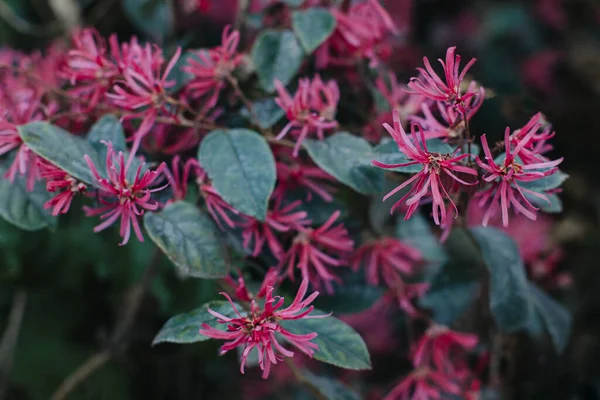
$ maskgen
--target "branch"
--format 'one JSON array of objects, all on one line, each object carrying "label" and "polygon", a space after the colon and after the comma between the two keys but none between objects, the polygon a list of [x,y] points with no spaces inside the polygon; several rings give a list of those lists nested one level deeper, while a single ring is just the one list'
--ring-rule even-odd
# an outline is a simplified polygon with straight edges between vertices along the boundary
[{"label": "branch", "polygon": [[12,368],[15,350],[25,309],[27,301],[27,294],[22,288],[14,294],[12,307],[9,316],[7,326],[0,342],[0,399],[4,398],[9,380],[10,372]]},{"label": "branch", "polygon": [[159,249],[155,249],[154,254],[140,281],[132,287],[125,299],[124,310],[119,319],[113,331],[107,348],[92,356],[81,365],[70,375],[61,384],[51,397],[52,400],[64,400],[78,386],[85,381],[96,371],[117,355],[126,349],[129,340],[128,336],[135,321],[142,304],[145,295],[158,267],[161,258]]}]

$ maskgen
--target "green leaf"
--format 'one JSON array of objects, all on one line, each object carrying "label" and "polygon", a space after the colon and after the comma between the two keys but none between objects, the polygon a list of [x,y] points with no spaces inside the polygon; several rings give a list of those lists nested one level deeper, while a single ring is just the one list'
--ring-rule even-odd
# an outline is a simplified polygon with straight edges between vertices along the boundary
[{"label": "green leaf", "polygon": [[485,268],[478,248],[464,230],[460,228],[454,228],[451,233],[446,243],[448,262],[432,274],[428,279],[430,287],[423,297],[419,299],[420,305],[431,310],[435,321],[444,325],[452,325],[475,301],[479,295],[480,281],[485,275]]},{"label": "green leaf", "polygon": [[558,352],[562,353],[565,349],[569,341],[572,324],[572,316],[569,310],[531,282],[529,285],[531,296],[536,312],[541,318]]},{"label": "green leaf", "polygon": [[145,34],[153,38],[158,41],[163,41],[172,34],[174,25],[173,11],[170,0],[123,0],[123,9],[125,13],[136,27]]},{"label": "green leaf", "polygon": [[517,246],[513,239],[499,229],[490,227],[475,227],[470,229],[473,236],[479,246],[491,276],[490,299],[490,307],[493,315],[501,330],[512,332],[526,327],[530,316],[531,304],[525,268]]},{"label": "green leaf", "polygon": [[160,212],[156,213],[147,213],[144,217],[144,225],[150,237],[179,269],[183,274],[200,278],[217,278],[225,276],[228,272],[227,254],[218,231],[213,221],[192,204],[180,201],[169,205]]},{"label": "green leaf", "polygon": [[382,288],[370,286],[363,282],[349,282],[335,287],[334,294],[329,296],[322,293],[315,301],[315,305],[321,309],[329,311],[338,314],[347,314],[360,312],[370,308],[383,296],[385,292]]},{"label": "green leaf", "polygon": [[328,39],[335,29],[336,24],[336,20],[327,9],[319,7],[315,7],[305,10],[292,12],[292,27],[307,54],[311,53],[319,47],[324,41]]},{"label": "green leaf", "polygon": [[333,135],[325,140],[321,141],[309,139],[304,142],[304,146],[315,163],[322,169],[359,193],[365,194],[378,193],[381,189],[383,185],[383,171],[377,168],[360,163],[366,158],[370,157],[371,151],[371,146],[364,138],[358,137],[346,132],[341,132]]},{"label": "green leaf", "polygon": [[[287,330],[296,334],[307,334],[315,332],[319,335],[311,341],[319,346],[319,350],[314,353],[313,358],[342,368],[357,370],[371,369],[371,364],[369,354],[366,346],[363,340],[355,330],[343,322],[336,318],[331,316],[326,318],[318,318],[282,321],[282,326]],[[311,315],[326,314],[321,311],[315,309]]]},{"label": "green leaf", "polygon": [[559,170],[553,174],[534,181],[520,183],[520,186],[536,192],[543,192],[558,188],[569,178],[569,175]]},{"label": "green leaf", "polygon": [[[266,98],[268,99],[259,100],[252,103],[254,111],[255,111],[259,126],[264,129],[268,129],[277,123],[285,115],[285,111],[277,104],[273,98]],[[244,117],[251,120],[251,114],[247,108],[243,108],[241,112]]]},{"label": "green leaf", "polygon": [[94,179],[83,157],[87,153],[97,167],[103,164],[96,150],[92,144],[86,140],[76,136],[58,127],[45,122],[33,122],[19,127],[19,133],[25,144],[34,152],[79,180],[89,184],[93,184]]},{"label": "green leaf", "polygon": [[91,128],[87,136],[87,140],[97,147],[97,149],[105,149],[106,147],[102,142],[104,141],[111,142],[115,150],[120,151],[126,151],[127,149],[126,140],[124,130],[122,125],[115,115],[106,115],[97,121]]},{"label": "green leaf", "polygon": [[57,217],[52,216],[49,210],[44,209],[44,203],[52,197],[52,194],[46,191],[45,184],[41,181],[36,182],[33,189],[30,193],[26,187],[26,178],[18,175],[12,183],[3,177],[12,162],[12,157],[3,160],[0,164],[0,216],[8,222],[21,229],[30,231],[39,230],[48,227],[52,228],[56,227],[57,221]]},{"label": "green leaf", "polygon": [[[190,312],[174,316],[167,321],[160,330],[152,342],[153,347],[155,344],[167,342],[172,343],[186,344],[200,342],[209,340],[210,338],[199,333],[203,323],[222,331],[227,331],[227,324],[222,324],[218,323],[217,318],[208,312],[208,308],[227,317],[236,317],[237,315],[229,302],[217,300],[209,302]],[[240,311],[243,310],[238,304],[234,303],[236,308]]]},{"label": "green leaf", "polygon": [[325,377],[315,375],[308,370],[303,370],[302,373],[303,380],[309,383],[314,390],[318,390],[319,394],[325,399],[330,400],[360,400],[360,395],[343,383],[333,378]]},{"label": "green leaf", "polygon": [[276,180],[276,171],[274,157],[266,141],[256,132],[245,129],[232,129],[230,130],[217,130],[212,132],[202,141],[198,154],[198,159],[212,181],[212,184],[226,202],[244,214],[263,220],[265,219],[268,207],[268,201],[275,186]]},{"label": "green leaf", "polygon": [[188,64],[188,60],[193,59],[197,61],[200,61],[199,57],[194,53],[199,51],[202,52],[208,51],[204,49],[195,49],[193,50],[189,50],[182,54],[180,58],[175,65],[168,76],[168,80],[174,82],[173,86],[168,89],[169,93],[174,93],[178,91],[184,87],[187,83],[194,79],[194,76],[182,70],[182,67]]},{"label": "green leaf", "polygon": [[298,41],[293,33],[289,30],[279,31],[271,30],[267,30],[260,35],[257,39],[252,50],[251,57],[255,66],[262,88],[270,93],[275,91],[274,80],[279,79],[285,87],[298,72],[303,61],[304,53]]},{"label": "green leaf", "polygon": [[425,217],[419,214],[415,214],[408,220],[400,220],[397,225],[396,230],[396,236],[403,241],[415,247],[420,250],[425,260],[432,262],[444,262],[447,258],[445,251],[439,240],[434,234],[430,226]]}]

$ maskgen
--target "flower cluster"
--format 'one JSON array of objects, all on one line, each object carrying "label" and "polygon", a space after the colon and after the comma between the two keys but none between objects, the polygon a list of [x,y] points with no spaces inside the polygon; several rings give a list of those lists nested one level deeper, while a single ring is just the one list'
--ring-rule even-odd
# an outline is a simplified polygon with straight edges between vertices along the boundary
[{"label": "flower cluster", "polygon": [[199,333],[208,337],[227,341],[220,349],[221,355],[238,347],[243,346],[240,371],[244,373],[245,365],[251,352],[256,349],[260,368],[263,372],[262,376],[265,380],[269,375],[272,366],[281,361],[286,357],[293,357],[294,353],[283,346],[278,342],[276,334],[281,336],[290,344],[308,356],[312,356],[318,346],[310,341],[317,337],[317,333],[301,334],[296,334],[287,330],[282,326],[282,322],[290,320],[297,320],[305,318],[324,318],[330,315],[310,315],[314,308],[311,304],[320,292],[314,292],[304,299],[308,288],[308,280],[304,279],[292,303],[284,309],[284,297],[273,296],[274,287],[266,286],[264,305],[260,308],[255,299],[251,301],[249,311],[243,315],[239,312],[230,297],[226,293],[222,293],[230,303],[237,317],[231,318],[209,309],[209,313],[216,317],[221,324],[227,324],[227,331],[223,331],[204,323]]}]

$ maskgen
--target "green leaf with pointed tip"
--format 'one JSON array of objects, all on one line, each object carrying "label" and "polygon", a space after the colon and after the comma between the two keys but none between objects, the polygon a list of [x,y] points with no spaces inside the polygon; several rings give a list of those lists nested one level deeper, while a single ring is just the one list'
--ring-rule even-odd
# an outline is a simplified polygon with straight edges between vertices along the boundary
[{"label": "green leaf with pointed tip", "polygon": [[42,229],[48,227],[52,228],[56,227],[57,221],[57,217],[52,216],[49,210],[44,209],[44,203],[52,197],[50,193],[46,191],[45,184],[41,181],[36,182],[32,191],[28,191],[26,187],[26,178],[18,175],[13,182],[8,181],[4,176],[12,162],[12,157],[0,161],[0,216],[10,223],[24,230],[32,231]]},{"label": "green leaf with pointed tip", "polygon": [[144,217],[144,225],[150,237],[175,265],[186,275],[201,278],[217,278],[225,276],[228,272],[227,255],[220,234],[211,218],[204,214],[194,205],[181,201],[169,205],[160,212],[156,213],[146,213]]},{"label": "green leaf with pointed tip", "polygon": [[97,151],[91,143],[84,139],[76,136],[54,125],[44,122],[33,122],[19,127],[19,133],[24,142],[32,151],[68,173],[70,175],[88,184],[93,184],[94,179],[83,157],[87,153],[97,167],[104,164],[100,158]]},{"label": "green leaf with pointed tip", "polygon": [[292,12],[292,27],[303,47],[305,51],[309,54],[318,48],[324,41],[328,39],[335,29],[336,24],[336,20],[327,9],[320,7],[314,7],[306,10],[296,11]]},{"label": "green leaf with pointed tip", "polygon": [[115,115],[106,115],[97,121],[91,128],[87,136],[87,140],[97,147],[97,149],[104,149],[107,147],[101,142],[111,142],[115,150],[120,151],[126,151],[127,149],[125,134],[121,123]]},{"label": "green leaf with pointed tip", "polygon": [[[287,330],[295,334],[307,334],[316,332],[319,335],[311,341],[319,346],[319,350],[314,353],[313,358],[342,368],[357,370],[362,370],[371,369],[370,357],[366,346],[363,340],[355,330],[337,318],[331,317],[293,320],[282,321],[281,325]],[[310,315],[322,315],[326,313],[315,309]]]},{"label": "green leaf with pointed tip", "polygon": [[378,193],[381,189],[383,185],[383,172],[382,170],[364,163],[365,158],[369,158],[371,154],[371,146],[365,139],[346,132],[339,132],[322,141],[309,139],[304,142],[304,146],[315,163],[322,169],[342,182],[358,192],[364,194]]},{"label": "green leaf with pointed tip", "polygon": [[335,290],[333,295],[320,294],[314,303],[318,308],[337,314],[345,314],[361,312],[372,307],[378,300],[382,298],[385,292],[382,288],[370,286],[363,282],[357,281],[355,282],[345,282],[344,284],[336,285]]},{"label": "green leaf with pointed tip", "polygon": [[327,400],[360,400],[360,395],[343,383],[333,378],[318,376],[307,370],[303,370],[302,373],[303,379],[311,385],[316,390],[318,390],[319,394]]},{"label": "green leaf with pointed tip", "polygon": [[245,129],[231,129],[229,130],[215,130],[205,137],[199,149],[198,158],[200,163],[212,181],[213,186],[227,203],[243,213],[261,220],[265,219],[268,207],[268,201],[274,189],[276,181],[276,171],[274,157],[266,141],[256,132]]},{"label": "green leaf with pointed tip", "polygon": [[490,227],[475,227],[470,229],[473,236],[480,248],[486,265],[490,273],[491,284],[490,289],[490,309],[501,330],[512,332],[526,327],[529,319],[532,306],[525,269],[519,250],[514,240],[501,230]]},{"label": "green leaf with pointed tip", "polygon": [[[285,115],[285,111],[275,102],[274,98],[268,98],[266,99],[260,100],[253,102],[253,108],[257,116],[259,126],[264,129],[268,129],[277,123]],[[251,115],[248,109],[244,108],[241,112],[244,117],[251,120]]]},{"label": "green leaf with pointed tip", "polygon": [[256,40],[251,53],[251,56],[262,87],[266,91],[270,93],[275,91],[274,80],[279,79],[285,87],[296,74],[300,68],[304,57],[304,53],[301,46],[294,34],[289,30],[280,31],[272,30],[266,30]]},{"label": "green leaf with pointed tip", "polygon": [[535,307],[536,314],[540,316],[550,336],[557,351],[561,354],[565,349],[569,341],[572,324],[572,316],[569,310],[531,282],[529,286],[532,300]]},{"label": "green leaf with pointed tip", "polygon": [[[222,301],[218,300],[209,302],[190,312],[174,316],[165,323],[153,340],[152,345],[165,342],[172,343],[186,344],[200,342],[209,340],[210,338],[199,333],[201,326],[205,323],[212,327],[223,331],[227,331],[227,324],[222,324],[218,323],[217,318],[208,312],[208,308],[227,317],[238,317],[229,301]],[[234,303],[236,308],[240,311],[243,310],[238,304]]]},{"label": "green leaf with pointed tip", "polygon": [[534,181],[528,182],[523,182],[519,185],[527,189],[537,192],[543,192],[558,188],[569,178],[569,175],[559,170],[553,174]]},{"label": "green leaf with pointed tip", "polygon": [[170,36],[174,27],[174,19],[172,6],[170,1],[166,0],[123,0],[123,9],[133,24],[145,34],[160,42],[164,42],[166,38]]}]

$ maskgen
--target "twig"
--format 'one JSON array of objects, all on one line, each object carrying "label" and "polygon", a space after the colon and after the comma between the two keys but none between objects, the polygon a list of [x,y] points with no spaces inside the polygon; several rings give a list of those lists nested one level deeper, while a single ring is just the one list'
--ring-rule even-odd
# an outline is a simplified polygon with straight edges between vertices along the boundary
[{"label": "twig", "polygon": [[467,112],[463,113],[463,118],[465,125],[465,129],[467,144],[467,149],[469,156],[468,158],[470,166],[472,163],[472,138],[471,134],[467,114]]},{"label": "twig", "polygon": [[12,366],[16,346],[26,305],[27,301],[27,295],[25,291],[21,289],[16,291],[14,296],[11,310],[9,316],[7,326],[0,342],[0,399],[3,399],[8,385],[10,373]]},{"label": "twig", "polygon": [[96,371],[117,355],[125,350],[128,342],[128,336],[135,321],[142,304],[145,295],[158,267],[160,259],[160,252],[157,248],[154,254],[140,281],[134,286],[131,289],[125,300],[124,310],[119,319],[113,331],[107,348],[94,355],[87,360],[65,379],[51,397],[52,400],[63,400],[78,386],[85,381]]},{"label": "twig", "polygon": [[[238,7],[234,23],[234,29],[240,32],[240,42],[245,37],[244,33],[246,28],[246,18],[250,4],[250,0],[238,0]],[[243,41],[242,46],[243,48]]]},{"label": "twig", "polygon": [[47,37],[52,36],[61,32],[63,28],[62,21],[56,20],[44,25],[40,25],[32,24],[18,16],[5,1],[0,1],[0,17],[9,25],[18,32],[27,35],[37,37]]},{"label": "twig", "polygon": [[242,101],[248,110],[250,114],[252,123],[260,129],[259,120],[252,103],[245,94],[244,94],[239,85],[237,79],[229,75],[228,74],[227,79],[233,88],[236,94]]},{"label": "twig", "polygon": [[94,372],[110,361],[113,355],[111,351],[107,350],[104,350],[92,356],[87,360],[61,384],[59,388],[53,393],[51,400],[65,399],[68,395],[71,392],[82,382],[86,381]]}]

